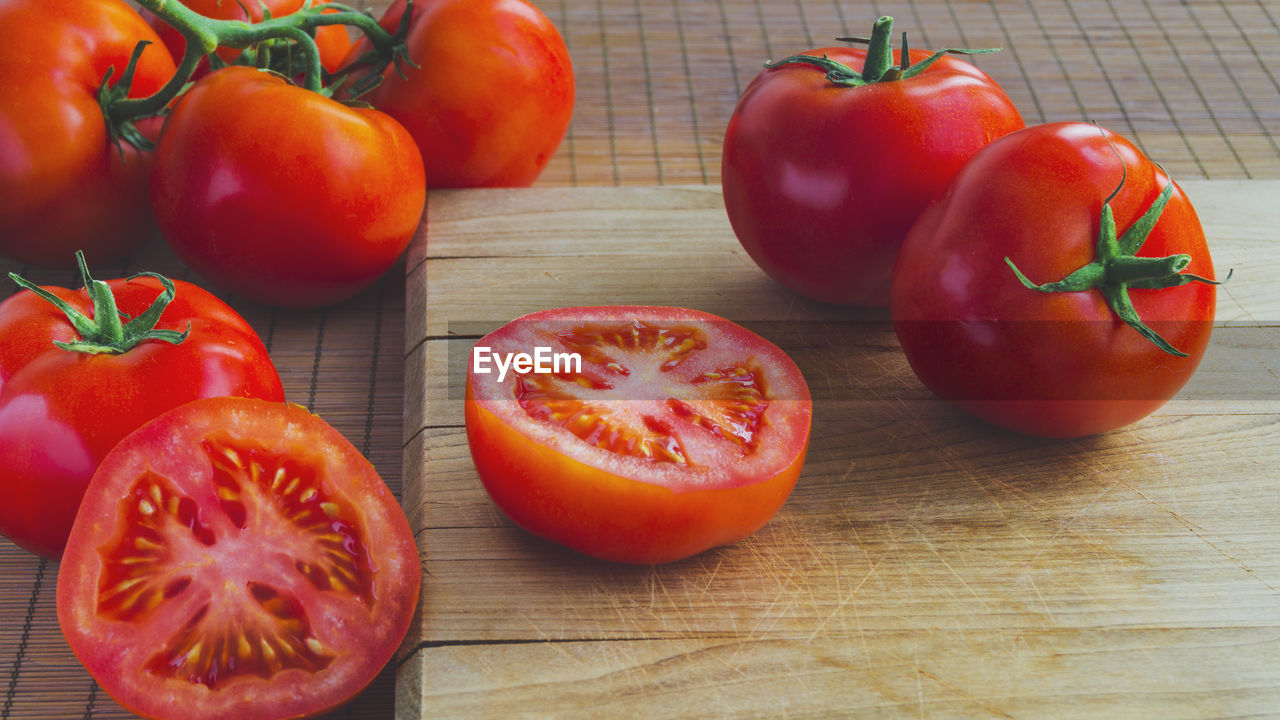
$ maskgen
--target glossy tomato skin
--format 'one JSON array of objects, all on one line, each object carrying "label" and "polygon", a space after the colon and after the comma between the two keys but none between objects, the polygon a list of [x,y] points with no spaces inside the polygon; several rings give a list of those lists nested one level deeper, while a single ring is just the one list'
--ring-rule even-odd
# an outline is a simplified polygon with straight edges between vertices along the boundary
[{"label": "glossy tomato skin", "polygon": [[[393,67],[384,70],[382,84],[361,98],[396,118],[411,132],[422,153],[429,188],[529,186],[537,179],[562,141],[572,116],[575,86],[571,62],[564,40],[549,19],[527,0],[423,0],[415,2],[408,38],[409,58],[417,67],[402,66],[403,76]],[[395,0],[379,22],[390,31],[397,29],[405,11],[405,0]],[[354,60],[369,48],[365,40],[355,44],[349,59]]]},{"label": "glossy tomato skin", "polygon": [[[1056,123],[1031,127],[996,141],[973,157],[942,196],[924,213],[905,241],[894,273],[891,312],[897,334],[912,368],[924,384],[945,400],[988,422],[1020,432],[1047,437],[1079,437],[1105,432],[1137,421],[1161,406],[1187,382],[1202,358],[1211,336],[1216,294],[1213,284],[1195,283],[1160,290],[1136,289],[1129,293],[1138,316],[1188,358],[1169,355],[1116,317],[1098,290],[1069,293],[1039,293],[1021,285],[1003,258],[1007,257],[1036,284],[1057,281],[1094,259],[1103,202],[1124,181],[1111,205],[1120,235],[1149,208],[1171,179],[1127,139],[1088,123]],[[1191,255],[1185,272],[1213,279],[1214,269],[1197,214],[1180,187],[1174,184],[1173,195],[1138,256]]]},{"label": "glossy tomato skin", "polygon": [[[687,309],[620,306],[599,308],[569,308],[539,312],[518,319],[476,343],[480,346],[513,349],[547,336],[533,329],[561,330],[634,320],[648,326],[678,331],[689,327],[709,345],[708,353],[719,353],[762,377],[767,408],[759,422],[758,446],[748,452],[728,445],[718,431],[663,409],[665,378],[611,400],[598,400],[558,425],[521,407],[527,401],[507,378],[506,385],[470,368],[465,405],[466,432],[478,476],[493,501],[514,523],[533,534],[599,559],[634,564],[668,563],[741,540],[767,524],[795,487],[806,456],[812,412],[811,398],[799,370],[780,348],[724,319]],[[689,451],[687,466],[656,463],[635,452],[620,452],[594,447],[571,431],[576,420],[610,404],[600,415],[603,419],[637,413]],[[616,439],[630,432],[621,420],[603,433]],[[632,377],[655,377],[637,365],[622,359]],[[589,370],[586,376],[609,381],[609,374]],[[689,370],[694,375],[725,361]],[[689,389],[688,376],[675,384]]]},{"label": "glossy tomato skin", "polygon": [[366,458],[328,423],[298,405],[242,398],[214,398],[187,403],[151,421],[121,441],[104,460],[88,490],[59,571],[57,591],[58,620],[69,645],[104,690],[132,713],[161,720],[272,719],[312,717],[354,697],[384,668],[408,630],[421,584],[421,568],[412,532],[400,505]]},{"label": "glossy tomato skin", "polygon": [[345,300],[372,284],[398,259],[415,233],[424,210],[425,194],[421,160],[411,137],[396,121],[376,110],[349,107],[299,87],[274,74],[235,65],[216,71],[197,82],[182,98],[168,118],[158,144],[150,192],[161,233],[184,262],[222,288],[261,303],[287,307],[317,307]]},{"label": "glossy tomato skin", "polygon": [[[743,92],[727,126],[722,158],[722,185],[728,218],[743,248],[766,273],[795,292],[822,302],[861,306],[887,306],[890,275],[899,245],[918,215],[973,153],[994,139],[1025,126],[1015,106],[999,86],[976,66],[946,55],[915,77],[843,88],[826,81],[825,71],[811,65],[789,64],[763,70]],[[825,56],[860,70],[867,54],[862,48],[828,47],[803,53],[812,56]],[[928,53],[910,50],[913,63],[924,59]]]},{"label": "glossy tomato skin", "polygon": [[[182,332],[190,325],[190,336],[177,346],[158,340],[145,341],[124,354],[87,354],[65,350],[52,344],[79,339],[63,313],[30,291],[21,291],[0,303],[0,459],[0,532],[31,552],[50,558],[60,557],[86,487],[99,463],[120,439],[153,417],[195,398],[228,395],[283,399],[282,383],[258,335],[236,312],[202,288],[175,280],[176,294],[156,327]],[[136,317],[162,292],[160,282],[149,278],[110,281],[121,311]],[[84,291],[46,288],[90,316],[93,307]]]},{"label": "glossy tomato skin", "polygon": [[153,231],[147,196],[148,155],[125,143],[123,157],[108,135],[96,93],[109,68],[114,68],[113,83],[120,78],[138,41],[153,42],[142,54],[129,95],[135,98],[155,93],[175,72],[174,63],[152,30],[134,10],[121,0],[9,0],[0,4],[0,94],[7,99],[0,106],[0,255],[20,262],[53,267],[75,267],[75,250],[82,250],[91,264],[120,260],[146,242]]},{"label": "glossy tomato skin", "polygon": [[[184,4],[190,9],[206,17],[222,20],[235,20],[253,23],[261,22],[267,15],[274,18],[292,14],[303,7],[305,0],[260,0],[256,2],[245,3],[220,0],[184,0]],[[352,46],[351,38],[344,26],[332,25],[318,28],[315,37],[324,69],[331,72],[338,69]],[[144,9],[141,14],[157,33],[176,61],[180,61],[185,52],[186,41],[183,35],[159,18]],[[230,64],[241,54],[239,50],[228,48],[219,48],[217,52],[221,59]],[[196,79],[208,73],[208,62],[203,62],[195,75]],[[328,0],[323,0],[317,5],[326,4]]]}]

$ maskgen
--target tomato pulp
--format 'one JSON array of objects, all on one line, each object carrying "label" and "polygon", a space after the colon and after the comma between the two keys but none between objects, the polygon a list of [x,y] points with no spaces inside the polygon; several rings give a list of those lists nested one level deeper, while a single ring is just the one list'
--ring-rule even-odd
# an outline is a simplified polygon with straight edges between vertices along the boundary
[{"label": "tomato pulp", "polygon": [[299,406],[261,400],[218,398],[188,403],[152,421],[123,440],[103,462],[87,492],[58,574],[57,601],[59,622],[71,647],[100,685],[125,708],[149,718],[189,720],[297,718],[315,715],[352,698],[382,670],[406,633],[418,596],[421,572],[412,532],[401,508],[369,462],[337,430]]},{"label": "tomato pulp", "polygon": [[479,477],[493,500],[516,524],[535,534],[600,559],[643,564],[670,562],[743,539],[764,525],[778,511],[798,480],[808,443],[813,405],[803,375],[779,347],[733,323],[702,312],[675,308],[621,306],[548,310],[516,319],[476,343],[491,358],[516,357],[545,348],[544,359],[559,354],[580,357],[580,366],[549,367],[551,372],[511,372],[501,380],[497,365],[471,363],[465,410],[468,439]]}]

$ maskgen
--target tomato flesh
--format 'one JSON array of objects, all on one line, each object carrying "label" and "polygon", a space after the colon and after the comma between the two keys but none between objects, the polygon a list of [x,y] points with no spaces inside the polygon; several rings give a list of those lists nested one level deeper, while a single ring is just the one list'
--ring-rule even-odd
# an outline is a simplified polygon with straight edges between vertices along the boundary
[{"label": "tomato flesh", "polygon": [[740,540],[761,527],[775,514],[797,481],[807,445],[812,409],[808,389],[797,367],[780,349],[737,325],[697,311],[669,308],[567,308],[522,317],[476,343],[495,354],[526,352],[540,345],[582,358],[580,368],[520,373],[501,382],[494,373],[468,373],[467,435],[480,478],[497,505],[519,525],[537,534],[595,557],[633,563],[668,562]]},{"label": "tomato flesh", "polygon": [[58,584],[59,617],[71,646],[103,687],[124,706],[144,716],[161,718],[298,717],[321,712],[353,696],[379,673],[406,632],[421,580],[412,534],[398,505],[366,460],[326,423],[296,406],[261,401],[221,398],[187,404],[130,434],[103,462],[74,526]]},{"label": "tomato flesh", "polygon": [[[689,379],[664,377],[691,352],[706,348],[694,328],[661,329],[638,321],[629,326],[585,325],[557,334],[557,340],[585,357],[586,373],[578,374],[523,375],[517,378],[516,395],[522,409],[535,419],[557,423],[588,444],[620,454],[689,467],[691,461],[672,425],[676,418],[705,429],[720,439],[732,441],[743,447],[754,447],[766,403],[754,371],[740,366],[708,371]],[[640,409],[606,411],[599,403],[611,397],[626,399],[653,388],[659,391],[651,398],[659,403]],[[621,362],[607,351],[621,351]],[[633,375],[631,367],[641,370]]]}]

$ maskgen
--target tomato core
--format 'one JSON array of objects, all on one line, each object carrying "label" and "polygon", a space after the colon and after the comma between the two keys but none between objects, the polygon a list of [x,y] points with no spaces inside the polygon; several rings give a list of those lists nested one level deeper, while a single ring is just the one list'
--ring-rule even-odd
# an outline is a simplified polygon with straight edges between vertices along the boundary
[{"label": "tomato core", "polygon": [[[212,480],[218,502],[216,509],[204,512],[169,479],[150,470],[137,478],[120,505],[118,534],[99,549],[104,569],[99,585],[98,613],[104,618],[125,622],[143,618],[171,603],[180,608],[196,607],[189,620],[150,657],[143,667],[150,673],[212,687],[243,675],[267,679],[290,668],[316,672],[328,666],[337,655],[313,634],[310,620],[300,599],[289,589],[289,581],[237,581],[245,555],[234,548],[243,544],[247,553],[264,538],[286,536],[306,538],[301,546],[311,549],[292,560],[293,571],[318,591],[335,591],[356,596],[368,607],[373,604],[373,574],[368,547],[350,505],[328,494],[310,464],[225,435],[207,438],[201,446],[213,469]],[[203,591],[208,595],[194,605],[184,596]]]},{"label": "tomato core", "polygon": [[662,328],[639,321],[621,324],[585,324],[554,334],[559,343],[582,357],[582,371],[520,375],[516,380],[515,396],[522,409],[533,419],[561,426],[588,444],[611,452],[659,463],[696,464],[673,428],[681,422],[694,425],[734,444],[744,454],[753,451],[767,405],[760,371],[734,365],[681,380],[671,375],[691,355],[707,348],[707,338],[695,327]]}]

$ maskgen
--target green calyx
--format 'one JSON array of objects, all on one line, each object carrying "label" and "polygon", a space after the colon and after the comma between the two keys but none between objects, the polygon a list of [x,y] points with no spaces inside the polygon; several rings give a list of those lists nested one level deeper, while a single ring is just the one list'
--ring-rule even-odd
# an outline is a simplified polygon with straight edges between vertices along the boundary
[{"label": "green calyx", "polygon": [[387,47],[377,47],[357,58],[350,66],[354,68],[362,68],[356,75],[356,79],[347,90],[348,97],[354,101],[372,91],[382,83],[386,69],[393,66],[402,79],[407,79],[405,65],[415,70],[420,68],[409,56],[407,41],[414,10],[414,0],[406,0],[406,6],[400,22]]},{"label": "green calyx", "polygon": [[[180,32],[186,40],[186,50],[173,77],[153,95],[143,98],[129,98],[127,85],[122,81],[123,91],[107,87],[108,74],[98,95],[113,138],[121,138],[142,149],[149,149],[150,145],[139,133],[130,130],[132,121],[161,114],[188,86],[202,60],[208,57],[215,68],[219,65],[215,51],[220,47],[245,50],[238,62],[276,71],[291,78],[297,70],[305,73],[304,87],[328,95],[325,85],[326,78],[314,37],[319,27],[330,25],[353,25],[368,38],[378,53],[391,57],[396,53],[396,40],[369,14],[335,2],[320,6],[309,1],[298,11],[278,17],[266,17],[259,23],[208,18],[190,9],[179,0],[138,0],[138,4]],[[141,43],[124,75],[129,78],[141,52]]]},{"label": "green calyx", "polygon": [[972,49],[944,48],[933,53],[918,63],[911,63],[906,33],[902,33],[902,45],[899,64],[895,65],[893,61],[891,40],[893,17],[883,16],[874,23],[871,38],[843,37],[836,39],[843,42],[855,42],[867,44],[868,50],[861,72],[825,56],[798,55],[766,63],[767,69],[789,64],[803,64],[815,66],[826,71],[828,80],[834,84],[852,87],[908,79],[920,74],[945,54],[975,55],[999,52],[1000,48]]},{"label": "green calyx", "polygon": [[97,98],[107,125],[108,137],[119,153],[122,161],[126,159],[123,143],[127,142],[139,150],[148,151],[153,150],[153,143],[140,132],[133,123],[134,117],[113,117],[112,107],[126,100],[131,89],[136,68],[142,54],[149,42],[141,40],[134,49],[122,76],[114,85],[111,83],[115,70],[114,66],[108,67],[103,77],[97,93]]},{"label": "green calyx", "polygon": [[85,287],[94,305],[93,317],[87,316],[59,297],[14,273],[9,273],[9,278],[23,288],[31,291],[54,305],[64,313],[80,338],[70,342],[53,341],[55,345],[65,350],[90,354],[124,354],[144,341],[157,340],[175,344],[183,342],[190,334],[190,324],[184,332],[154,328],[163,313],[176,294],[175,284],[164,276],[149,272],[140,273],[132,277],[153,277],[162,284],[163,290],[143,313],[133,318],[128,318],[118,310],[113,293],[108,283],[92,279],[82,252],[77,250],[76,256]]},{"label": "green calyx", "polygon": [[1170,182],[1144,214],[1118,238],[1110,202],[1118,192],[1119,188],[1104,202],[1094,260],[1069,274],[1061,280],[1038,285],[1027,278],[1007,256],[1005,261],[1022,284],[1029,289],[1044,293],[1081,292],[1096,289],[1101,292],[1115,315],[1165,352],[1180,357],[1188,357],[1146,325],[1137,314],[1128,293],[1129,289],[1162,289],[1180,286],[1195,282],[1217,285],[1225,283],[1182,272],[1191,262],[1190,255],[1180,254],[1163,257],[1136,257],[1162,213],[1173,192],[1173,186]]}]

